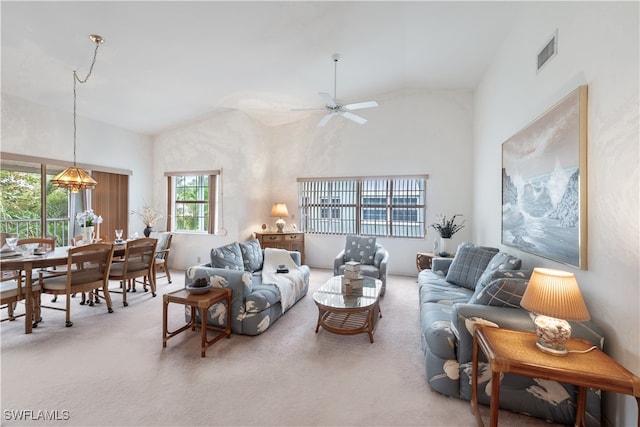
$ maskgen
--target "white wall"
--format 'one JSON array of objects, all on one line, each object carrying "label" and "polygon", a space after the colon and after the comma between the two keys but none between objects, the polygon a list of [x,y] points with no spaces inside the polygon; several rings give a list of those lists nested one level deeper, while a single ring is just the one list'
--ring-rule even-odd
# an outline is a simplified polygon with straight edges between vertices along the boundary
[{"label": "white wall", "polygon": [[[635,2],[536,2],[528,5],[517,20],[477,90],[475,99],[474,214],[474,240],[481,244],[499,246],[501,236],[501,144],[552,106],[579,85],[588,84],[588,271],[582,271],[506,247],[506,251],[514,252],[523,258],[527,267],[544,266],[572,271],[576,275],[593,320],[604,328],[606,352],[634,373],[640,375],[639,218],[639,82],[639,4]],[[605,393],[605,416],[612,425],[636,425],[637,405],[631,397]],[[558,28],[558,54],[536,75],[535,54]]]},{"label": "white wall", "polygon": [[[472,204],[472,94],[466,91],[407,90],[375,97],[381,107],[361,112],[370,121],[365,125],[356,124],[341,117],[334,118],[323,128],[316,127],[323,113],[286,125],[267,129],[238,111],[224,113],[161,135],[155,139],[154,177],[156,201],[165,199],[162,175],[165,171],[223,169],[223,223],[228,233],[218,236],[175,235],[172,265],[180,269],[193,265],[199,256],[204,263],[211,248],[237,240],[245,240],[264,223],[273,225],[275,219],[269,217],[270,207],[274,201],[285,201],[292,216],[287,223],[297,223],[297,177],[310,177],[428,174],[427,191],[427,224],[432,223],[438,213],[462,213],[470,224],[455,236],[458,240],[470,239]],[[429,229],[428,239],[378,239],[390,252],[390,272],[397,274],[416,275],[415,252],[432,250],[436,231]],[[344,245],[344,236],[327,236],[307,235],[305,247],[306,263],[312,266],[330,268],[334,257]]]},{"label": "white wall", "polygon": [[[429,174],[427,186],[427,225],[433,223],[437,214],[462,213],[470,225],[455,236],[458,241],[470,239],[472,206],[472,94],[465,91],[435,91],[423,89],[407,89],[372,97],[379,102],[380,107],[360,112],[370,121],[364,125],[359,125],[340,117],[333,118],[326,127],[318,128],[317,124],[323,113],[313,116],[306,120],[277,128],[274,139],[280,144],[280,158],[291,158],[286,166],[274,170],[271,178],[274,188],[286,195],[286,201],[296,206],[297,200],[296,177],[313,177]],[[417,275],[415,260],[417,251],[431,251],[436,234],[430,227],[426,239],[382,238],[377,239],[390,252],[389,271],[395,274]],[[331,268],[334,256],[344,247],[344,236],[305,235],[306,264],[316,267]]]},{"label": "white wall", "polygon": [[[151,138],[82,117],[77,117],[77,164],[86,164],[131,171],[129,193],[129,206],[133,209],[141,208],[143,199],[150,201],[153,195],[147,190],[151,188],[152,158]],[[2,139],[0,149],[3,152],[73,162],[73,117],[71,113],[58,111],[4,94],[2,94]],[[141,235],[145,225],[134,215],[130,215],[129,229],[131,233],[137,231]]]},{"label": "white wall", "polygon": [[239,111],[229,110],[164,133],[154,139],[154,199],[159,206],[166,206],[166,181],[164,172],[221,170],[221,212],[220,231],[217,235],[175,233],[172,244],[171,267],[176,268],[185,268],[200,262],[208,262],[210,249],[232,242],[248,240],[254,231],[260,230],[260,225],[267,220],[272,203],[268,196],[270,185],[268,177],[270,140],[268,129]]}]

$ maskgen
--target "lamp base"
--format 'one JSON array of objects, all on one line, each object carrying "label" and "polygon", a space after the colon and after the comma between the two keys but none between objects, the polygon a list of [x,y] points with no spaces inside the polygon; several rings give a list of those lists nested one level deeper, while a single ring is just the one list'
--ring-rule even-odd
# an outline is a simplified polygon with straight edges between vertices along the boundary
[{"label": "lamp base", "polygon": [[536,327],[536,333],[538,337],[536,344],[537,348],[544,352],[557,356],[565,356],[568,352],[566,348],[566,344],[571,336],[571,326],[566,320],[540,315],[533,320]]},{"label": "lamp base", "polygon": [[281,218],[276,221],[277,232],[282,233],[284,232],[284,228],[286,224],[286,222]]}]

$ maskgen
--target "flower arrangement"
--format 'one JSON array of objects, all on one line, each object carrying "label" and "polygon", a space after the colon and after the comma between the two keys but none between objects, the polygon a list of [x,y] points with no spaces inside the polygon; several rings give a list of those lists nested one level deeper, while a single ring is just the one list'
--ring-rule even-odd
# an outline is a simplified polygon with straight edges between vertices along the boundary
[{"label": "flower arrangement", "polygon": [[142,210],[134,211],[131,212],[138,215],[147,227],[153,227],[157,221],[163,217],[159,210],[152,207],[145,203],[144,204]]},{"label": "flower arrangement", "polygon": [[90,227],[103,222],[103,218],[100,216],[95,214],[93,210],[90,209],[83,212],[78,212],[76,216],[76,221],[83,227]]},{"label": "flower arrangement", "polygon": [[437,222],[429,225],[434,228],[442,238],[450,238],[458,231],[464,227],[464,219],[460,224],[456,224],[455,221],[457,217],[462,217],[462,214],[456,214],[449,219],[441,214],[436,217]]}]

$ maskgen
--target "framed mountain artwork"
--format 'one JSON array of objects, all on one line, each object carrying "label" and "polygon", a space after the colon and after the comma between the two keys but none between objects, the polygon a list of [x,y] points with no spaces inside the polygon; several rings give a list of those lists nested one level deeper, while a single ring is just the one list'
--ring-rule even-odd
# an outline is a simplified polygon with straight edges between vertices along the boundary
[{"label": "framed mountain artwork", "polygon": [[586,84],[576,89],[540,117],[502,144],[502,243],[542,257],[583,269],[587,268],[587,88]]}]

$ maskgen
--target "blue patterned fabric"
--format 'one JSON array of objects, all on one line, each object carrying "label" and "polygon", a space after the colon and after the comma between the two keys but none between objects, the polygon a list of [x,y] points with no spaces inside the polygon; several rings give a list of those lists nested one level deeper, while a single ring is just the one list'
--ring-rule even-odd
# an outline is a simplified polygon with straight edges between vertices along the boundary
[{"label": "blue patterned fabric", "polygon": [[478,302],[478,296],[482,293],[489,283],[491,283],[499,279],[506,279],[524,281],[522,282],[528,283],[528,279],[529,279],[533,270],[497,270],[492,272],[489,276],[485,278],[486,284],[482,284],[482,278],[478,280],[478,284],[473,295],[469,301],[469,303],[475,303],[482,304],[482,302]]},{"label": "blue patterned fabric", "polygon": [[258,239],[253,239],[243,243],[239,243],[240,247],[244,265],[244,271],[254,272],[262,269],[263,261],[263,253]]},{"label": "blue patterned fabric", "polygon": [[446,277],[446,281],[474,290],[479,279],[494,256],[498,252],[498,248],[493,248],[477,246],[471,243],[466,242],[459,245]]},{"label": "blue patterned fabric", "polygon": [[[231,328],[233,334],[257,335],[266,331],[282,314],[281,296],[277,287],[269,284],[263,285],[261,271],[251,272],[245,271],[243,267],[235,268],[215,268],[210,263],[191,267],[185,271],[185,286],[193,283],[199,279],[203,278],[214,286],[232,289],[231,312]],[[223,326],[226,321],[226,304],[220,303],[212,306],[206,313],[208,326]],[[290,256],[303,273],[305,285],[303,290],[297,297],[298,302],[308,291],[310,271],[309,266],[301,265],[300,252],[289,252]],[[191,312],[190,306],[185,308],[185,320],[189,321]],[[202,310],[197,308],[195,321],[200,322]],[[236,256],[235,249],[228,251],[215,251]]]},{"label": "blue patterned fabric", "polygon": [[476,283],[476,290],[479,287],[483,287],[489,284],[493,280],[492,277],[496,271],[517,270],[521,268],[521,260],[511,255],[504,252],[500,252],[495,254]]},{"label": "blue patterned fabric", "polygon": [[505,307],[520,308],[520,302],[528,284],[528,280],[514,279],[507,279],[503,278],[492,281],[488,286],[484,287],[477,295],[474,292],[474,297],[468,302],[474,304],[482,304],[492,306]]},{"label": "blue patterned fabric", "polygon": [[[438,271],[446,272],[450,259],[435,258],[433,262],[442,261],[437,269],[420,271],[418,278],[422,354],[428,382],[432,390],[453,397],[470,400],[471,391],[471,362],[474,327],[479,324],[533,332],[535,328],[529,312],[519,307],[519,299],[531,274],[530,270],[497,270],[492,273],[488,285],[474,291],[447,281]],[[538,378],[531,378],[506,373],[501,379],[500,408],[528,414],[554,423],[573,425],[576,405],[576,387]],[[573,336],[589,340],[601,349],[603,344],[602,332],[596,324],[588,322],[572,322]],[[491,387],[488,363],[481,352],[480,356],[478,398],[481,404],[489,404]],[[600,396],[597,390],[589,389],[587,393],[586,423],[588,427],[600,426]],[[469,304],[465,300],[479,295],[483,303]]]},{"label": "blue patterned fabric", "polygon": [[346,261],[354,261],[368,265],[374,265],[376,250],[376,237],[365,236],[347,235],[344,256]]},{"label": "blue patterned fabric", "polygon": [[235,242],[218,248],[211,249],[211,266],[215,268],[220,268],[234,270],[244,270],[244,264],[239,242]]}]

